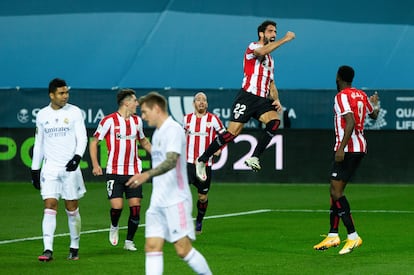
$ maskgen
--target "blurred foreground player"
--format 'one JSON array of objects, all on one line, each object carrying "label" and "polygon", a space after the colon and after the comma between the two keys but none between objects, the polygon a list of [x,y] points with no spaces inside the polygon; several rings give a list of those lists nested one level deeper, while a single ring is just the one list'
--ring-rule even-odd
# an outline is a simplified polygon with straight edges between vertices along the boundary
[{"label": "blurred foreground player", "polygon": [[165,241],[173,243],[177,254],[182,259],[198,274],[212,274],[204,256],[192,246],[192,241],[196,239],[192,217],[192,198],[187,176],[186,159],[186,148],[185,135],[182,126],[170,117],[167,110],[167,100],[158,93],[152,92],[139,99],[143,119],[148,122],[148,125],[157,127],[152,136],[152,147],[151,151],[152,163],[152,169],[132,176],[125,185],[135,188],[152,179],[152,193],[149,207],[146,212],[146,219],[145,236],[146,240],[145,247],[146,254],[145,261],[146,274],[163,274],[164,266],[163,248]]}]

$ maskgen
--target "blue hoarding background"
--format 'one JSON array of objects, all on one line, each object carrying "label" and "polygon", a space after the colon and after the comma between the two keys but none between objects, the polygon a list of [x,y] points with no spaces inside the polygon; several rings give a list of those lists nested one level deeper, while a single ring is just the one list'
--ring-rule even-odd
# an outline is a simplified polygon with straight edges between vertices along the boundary
[{"label": "blue hoarding background", "polygon": [[[333,117],[333,100],[336,90],[303,90],[297,89],[287,90],[283,89],[279,91],[282,104],[285,109],[284,117],[289,120],[291,129],[332,129]],[[35,117],[39,109],[47,105],[49,101],[47,90],[43,89],[10,89],[0,92],[0,101],[3,105],[0,109],[0,128],[34,128]],[[414,130],[414,90],[375,90],[379,92],[381,108],[377,121],[366,119],[366,129],[399,130]],[[116,96],[117,90],[73,89],[70,92],[70,102],[79,106],[83,111],[87,128],[95,128],[100,120],[104,116],[116,110]],[[192,100],[197,90],[177,90],[173,89],[167,90],[156,90],[168,98],[169,110],[174,119],[181,122],[183,115],[193,111]],[[230,108],[234,98],[239,91],[238,89],[224,90],[206,90],[209,102],[209,111],[218,115],[226,125],[231,115]],[[256,128],[260,125],[253,120],[247,124],[245,128]],[[150,90],[136,89],[138,96],[146,94]],[[366,90],[367,94],[372,94],[374,90]]]},{"label": "blue hoarding background", "polygon": [[109,89],[113,87],[180,88],[238,89],[241,85],[243,54],[250,42],[257,40],[257,26],[267,18],[277,22],[279,39],[288,31],[296,32],[296,39],[273,53],[276,66],[275,76],[278,88],[289,89],[324,89],[333,87],[336,71],[339,65],[350,64],[356,69],[355,85],[359,87],[390,89],[409,89],[414,87],[412,75],[414,30],[414,2],[406,0],[388,1],[352,0],[347,1],[307,0],[274,1],[256,0],[203,1],[197,0],[167,0],[147,1],[125,0],[120,1],[104,0],[64,0],[46,1],[20,0],[18,1],[0,1],[0,62],[2,70],[0,77],[0,87],[40,88],[57,75],[71,82],[73,87]]}]

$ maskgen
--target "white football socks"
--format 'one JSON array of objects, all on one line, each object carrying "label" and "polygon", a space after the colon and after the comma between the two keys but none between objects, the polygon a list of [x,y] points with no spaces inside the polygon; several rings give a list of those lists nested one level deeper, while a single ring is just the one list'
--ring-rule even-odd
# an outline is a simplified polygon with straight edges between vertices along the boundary
[{"label": "white football socks", "polygon": [[44,209],[44,214],[42,223],[43,239],[44,246],[44,250],[48,250],[53,251],[54,231],[55,233],[56,225],[56,217],[57,211],[56,211],[52,209]]},{"label": "white football socks", "polygon": [[163,252],[146,252],[145,265],[145,267],[146,275],[162,275],[163,273]]},{"label": "white football socks", "polygon": [[69,211],[65,208],[68,218],[68,223],[70,235],[71,242],[70,244],[70,248],[73,248],[78,249],[79,247],[80,236],[81,230],[81,217],[79,212],[79,208],[77,208],[77,209],[73,211]]},{"label": "white football socks", "polygon": [[191,250],[183,260],[188,263],[188,264],[197,274],[210,275],[212,274],[207,262],[203,255],[194,248],[191,249]]}]

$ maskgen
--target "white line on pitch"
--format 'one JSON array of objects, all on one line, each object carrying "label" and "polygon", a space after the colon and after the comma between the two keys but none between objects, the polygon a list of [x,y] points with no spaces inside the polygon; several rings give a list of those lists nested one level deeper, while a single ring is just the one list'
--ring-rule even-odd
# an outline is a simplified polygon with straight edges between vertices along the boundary
[{"label": "white line on pitch", "polygon": [[[203,219],[213,219],[240,216],[255,214],[261,213],[274,212],[306,213],[329,212],[328,210],[321,210],[299,209],[262,209],[256,210],[234,213],[217,215],[208,216]],[[352,210],[353,213],[382,213],[403,214],[414,214],[414,211],[390,210]],[[0,245],[4,244],[35,240],[39,240],[42,239],[42,235],[37,237],[21,238],[20,239],[6,240],[0,241]],[[86,231],[82,231],[81,234],[89,234],[110,231],[107,227],[106,229],[90,230]],[[63,233],[61,234],[55,234],[55,237],[69,236],[69,233]],[[127,229],[127,225],[119,228],[122,229]],[[140,224],[139,227],[145,227],[145,224]]]}]

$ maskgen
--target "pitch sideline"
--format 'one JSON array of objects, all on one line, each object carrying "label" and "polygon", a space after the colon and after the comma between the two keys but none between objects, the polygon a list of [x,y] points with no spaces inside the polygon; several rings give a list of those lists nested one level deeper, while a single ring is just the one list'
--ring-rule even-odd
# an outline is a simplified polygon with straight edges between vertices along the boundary
[{"label": "pitch sideline", "polygon": [[[254,210],[242,212],[233,213],[217,215],[207,216],[203,219],[214,219],[231,217],[248,215],[272,212],[289,213],[287,212],[296,213],[304,213],[311,212],[309,213],[330,212],[327,210],[321,210],[299,209],[260,209],[258,210]],[[351,212],[358,213],[380,213],[401,214],[414,214],[414,211],[389,210],[354,210]],[[36,237],[32,237],[0,241],[0,245],[21,242],[25,241],[38,240],[42,239],[42,236],[38,236]],[[81,234],[90,234],[104,232],[110,230],[107,228],[105,229],[100,229],[94,230],[82,231]],[[56,234],[55,237],[69,236],[69,233],[63,233],[61,234]],[[127,229],[127,225],[119,228],[122,229]],[[139,227],[145,227],[145,224],[140,224]]]}]

